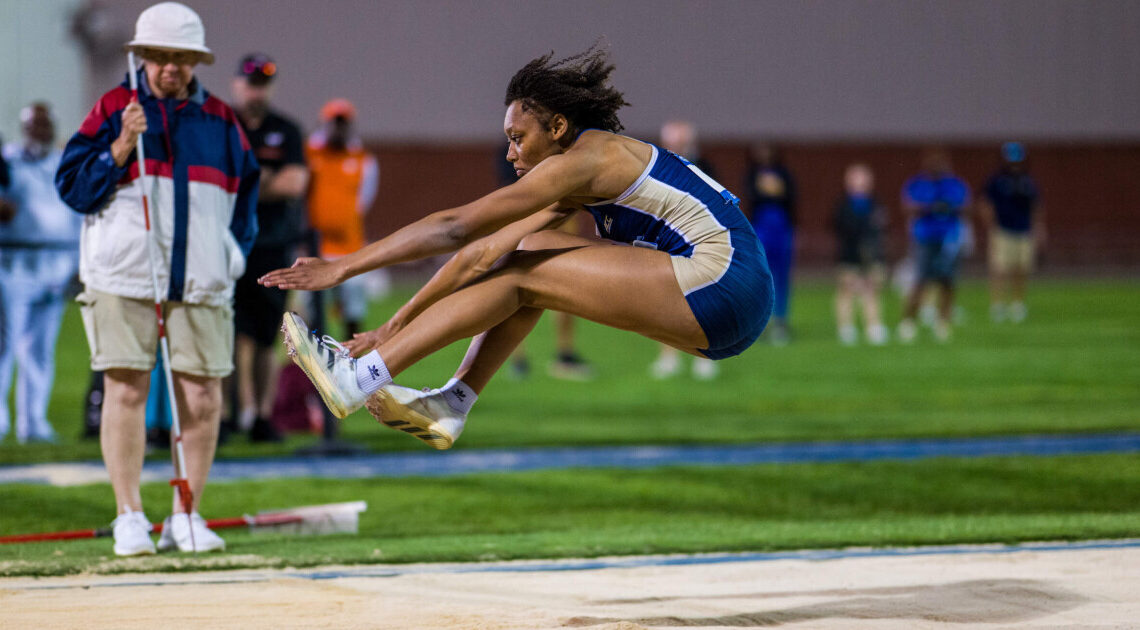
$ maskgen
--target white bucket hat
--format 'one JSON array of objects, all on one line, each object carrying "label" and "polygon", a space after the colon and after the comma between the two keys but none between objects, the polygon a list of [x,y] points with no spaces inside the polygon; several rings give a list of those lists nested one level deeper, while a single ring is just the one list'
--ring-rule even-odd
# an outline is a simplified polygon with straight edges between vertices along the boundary
[{"label": "white bucket hat", "polygon": [[198,14],[191,8],[178,2],[163,2],[149,7],[140,14],[136,23],[135,38],[126,44],[127,48],[146,47],[194,51],[202,54],[202,64],[213,64],[214,56],[211,50],[205,46],[204,26]]}]

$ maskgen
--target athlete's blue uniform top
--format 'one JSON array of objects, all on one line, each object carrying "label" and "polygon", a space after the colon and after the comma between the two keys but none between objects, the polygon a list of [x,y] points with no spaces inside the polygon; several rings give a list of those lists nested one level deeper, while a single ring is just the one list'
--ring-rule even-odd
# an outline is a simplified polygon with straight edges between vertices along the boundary
[{"label": "athlete's blue uniform top", "polygon": [[772,278],[764,252],[751,226],[739,208],[739,199],[683,158],[650,144],[654,152],[643,174],[618,198],[586,206],[597,222],[599,234],[604,238],[659,250],[672,255],[674,270],[686,299],[709,341],[709,348],[700,350],[709,358],[719,359],[737,355],[750,346],[761,333],[771,313],[773,301]]}]

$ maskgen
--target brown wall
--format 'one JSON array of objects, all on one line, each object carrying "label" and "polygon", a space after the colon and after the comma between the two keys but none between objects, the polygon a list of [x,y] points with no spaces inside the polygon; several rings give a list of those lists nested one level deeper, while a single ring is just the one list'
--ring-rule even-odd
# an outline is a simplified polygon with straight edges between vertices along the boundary
[{"label": "brown wall", "polygon": [[[1081,265],[1140,265],[1140,144],[1037,144],[1029,146],[1031,171],[1038,181],[1046,209],[1048,240],[1043,263],[1058,267]],[[916,171],[924,145],[920,143],[790,143],[782,146],[786,163],[798,181],[799,197],[798,261],[804,264],[825,264],[832,259],[834,247],[830,231],[831,207],[841,191],[843,170],[856,160],[868,163],[876,174],[878,196],[890,209],[891,221],[889,254],[893,260],[905,253],[905,223],[899,205],[899,190],[906,179]],[[381,179],[379,198],[367,218],[369,237],[377,239],[430,212],[462,204],[494,189],[498,184],[497,162],[502,159],[502,150],[496,143],[447,146],[416,144],[372,146],[380,161]],[[955,169],[977,191],[998,165],[997,144],[948,144]],[[741,196],[749,146],[738,142],[705,145],[704,153],[716,171],[717,179]],[[979,228],[980,246],[985,244]]]}]

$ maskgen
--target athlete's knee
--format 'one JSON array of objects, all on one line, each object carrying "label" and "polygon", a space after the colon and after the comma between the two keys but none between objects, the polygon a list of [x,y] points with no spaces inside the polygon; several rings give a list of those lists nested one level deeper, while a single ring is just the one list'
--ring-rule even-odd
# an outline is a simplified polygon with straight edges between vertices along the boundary
[{"label": "athlete's knee", "polygon": [[548,230],[538,232],[529,234],[521,239],[516,249],[522,251],[530,251],[550,249],[567,246],[566,239],[562,238],[566,234],[556,231]]}]

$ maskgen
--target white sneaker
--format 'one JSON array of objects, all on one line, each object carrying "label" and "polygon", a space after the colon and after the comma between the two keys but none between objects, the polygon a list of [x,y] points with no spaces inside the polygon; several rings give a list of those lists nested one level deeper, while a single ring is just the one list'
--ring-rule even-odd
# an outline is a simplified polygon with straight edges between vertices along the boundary
[{"label": "white sneaker", "polygon": [[719,366],[711,359],[700,357],[693,359],[692,370],[692,374],[695,379],[703,381],[707,381],[715,379],[719,372]]},{"label": "white sneaker", "polygon": [[652,377],[657,380],[662,380],[670,378],[678,374],[680,367],[680,362],[676,353],[672,353],[661,356],[652,363],[650,367],[650,373]]},{"label": "white sneaker", "polygon": [[855,346],[858,341],[858,332],[856,326],[853,324],[847,324],[838,327],[837,334],[840,344],[844,346]]},{"label": "white sneaker", "polygon": [[173,514],[165,519],[157,548],[160,552],[175,549],[185,552],[201,552],[220,551],[225,549],[225,541],[208,528],[205,521],[198,512],[193,512],[188,520],[185,513]]},{"label": "white sneaker", "polygon": [[151,524],[142,512],[128,511],[118,516],[112,523],[112,529],[114,540],[113,551],[118,556],[152,555],[157,551],[149,535],[152,529]]},{"label": "white sneaker", "polygon": [[917,335],[917,327],[913,319],[904,319],[899,323],[898,330],[898,337],[900,342],[904,344],[909,344],[913,343]]},{"label": "white sneaker", "polygon": [[938,309],[933,303],[925,303],[920,307],[919,316],[919,321],[924,325],[928,327],[933,327],[938,317]]},{"label": "white sneaker", "polygon": [[995,323],[1002,323],[1006,318],[1006,310],[1004,305],[1000,303],[993,303],[990,307],[990,314],[991,320]]},{"label": "white sneaker", "polygon": [[950,323],[945,320],[940,319],[936,321],[933,330],[935,339],[940,343],[946,343],[950,341],[952,334],[952,329]]},{"label": "white sneaker", "polygon": [[869,327],[866,332],[866,334],[869,343],[874,346],[881,346],[886,344],[889,339],[889,330],[883,323]]},{"label": "white sneaker", "polygon": [[1012,323],[1023,323],[1027,317],[1027,308],[1024,302],[1013,302],[1009,307],[1009,318]]},{"label": "white sneaker", "polygon": [[318,338],[314,332],[309,332],[303,319],[295,313],[288,312],[284,315],[282,329],[289,356],[308,376],[326,404],[336,417],[343,419],[363,405],[368,396],[358,385],[356,375],[356,361],[346,349],[328,335]]},{"label": "white sneaker", "polygon": [[407,433],[423,441],[439,451],[450,448],[463,430],[466,416],[452,408],[439,389],[417,390],[388,383],[367,399],[366,405],[371,414],[382,424]]}]

